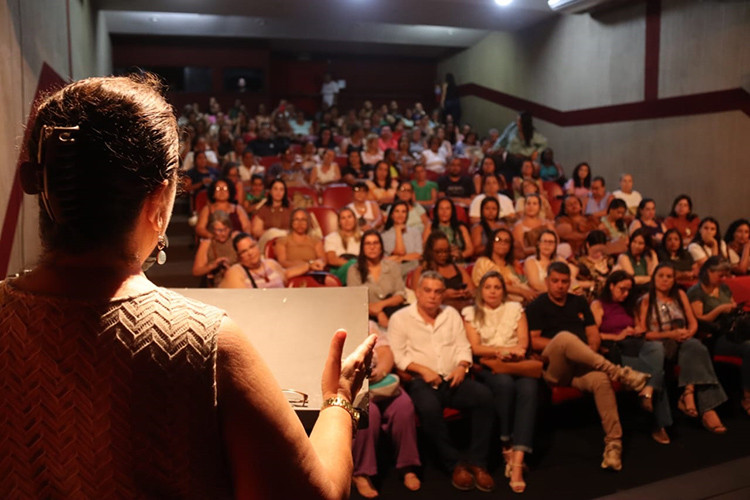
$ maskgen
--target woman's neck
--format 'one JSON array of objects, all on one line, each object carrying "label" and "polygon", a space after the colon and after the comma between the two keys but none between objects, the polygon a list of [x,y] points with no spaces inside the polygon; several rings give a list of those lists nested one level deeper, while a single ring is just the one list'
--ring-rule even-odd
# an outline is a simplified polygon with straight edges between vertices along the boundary
[{"label": "woman's neck", "polygon": [[501,256],[497,254],[493,254],[493,258],[492,260],[497,264],[502,265],[500,266],[505,266],[507,265],[507,261],[505,256]]},{"label": "woman's neck", "polygon": [[273,199],[272,202],[271,206],[274,207],[281,207],[283,206],[283,202],[281,200],[277,200]]}]

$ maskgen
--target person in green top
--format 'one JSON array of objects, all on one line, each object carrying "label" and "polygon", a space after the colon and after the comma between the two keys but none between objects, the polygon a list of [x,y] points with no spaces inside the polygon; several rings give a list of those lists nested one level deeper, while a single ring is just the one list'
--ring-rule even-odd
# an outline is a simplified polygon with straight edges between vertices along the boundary
[{"label": "person in green top", "polygon": [[437,200],[438,186],[436,182],[427,179],[427,171],[424,164],[417,164],[414,168],[414,178],[411,182],[414,189],[416,202],[424,206],[428,205],[430,206],[435,204]]},{"label": "person in green top", "polygon": [[688,290],[687,295],[696,318],[701,322],[700,327],[712,331],[716,338],[714,349],[716,355],[742,357],[741,378],[743,389],[742,408],[750,417],[750,340],[743,340],[739,338],[730,338],[727,331],[730,314],[738,306],[733,297],[731,289],[722,280],[728,273],[730,267],[729,263],[716,256],[711,256],[701,267],[699,274],[699,281]]}]

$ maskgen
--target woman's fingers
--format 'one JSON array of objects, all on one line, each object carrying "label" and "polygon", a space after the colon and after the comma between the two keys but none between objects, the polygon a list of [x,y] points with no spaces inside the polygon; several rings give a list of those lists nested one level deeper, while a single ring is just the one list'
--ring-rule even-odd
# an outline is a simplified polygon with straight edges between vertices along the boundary
[{"label": "woman's fingers", "polygon": [[347,334],[345,330],[337,330],[334,335],[330,344],[328,356],[325,363],[322,378],[322,390],[324,399],[335,396],[338,391],[339,385],[339,380],[341,372],[341,361],[343,349]]}]

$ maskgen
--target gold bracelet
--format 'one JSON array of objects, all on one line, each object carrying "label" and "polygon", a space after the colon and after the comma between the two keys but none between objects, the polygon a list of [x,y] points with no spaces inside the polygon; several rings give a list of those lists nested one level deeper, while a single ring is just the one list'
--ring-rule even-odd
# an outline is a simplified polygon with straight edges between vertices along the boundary
[{"label": "gold bracelet", "polygon": [[350,402],[338,394],[336,397],[330,398],[324,401],[322,406],[321,411],[329,407],[337,406],[342,408],[348,412],[352,420],[352,435],[354,436],[358,427],[360,416],[359,410],[353,406]]}]

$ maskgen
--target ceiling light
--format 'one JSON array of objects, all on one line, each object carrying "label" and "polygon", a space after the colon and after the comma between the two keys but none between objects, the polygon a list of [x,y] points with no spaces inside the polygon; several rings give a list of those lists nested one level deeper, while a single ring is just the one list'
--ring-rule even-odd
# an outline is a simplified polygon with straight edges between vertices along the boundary
[{"label": "ceiling light", "polygon": [[494,0],[497,5],[503,7],[505,7],[511,4],[513,0]]}]

